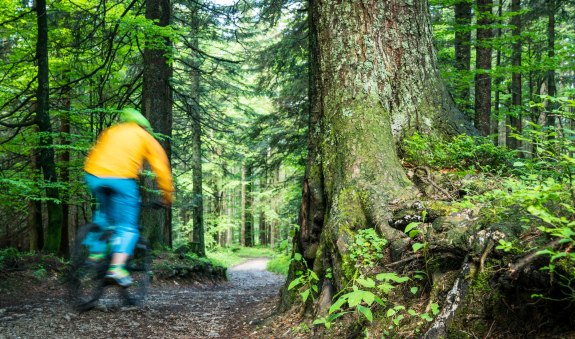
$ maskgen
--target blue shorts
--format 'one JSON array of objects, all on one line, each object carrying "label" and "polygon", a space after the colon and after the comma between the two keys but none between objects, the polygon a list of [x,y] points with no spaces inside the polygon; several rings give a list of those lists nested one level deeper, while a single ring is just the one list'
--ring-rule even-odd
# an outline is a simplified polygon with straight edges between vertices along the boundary
[{"label": "blue shorts", "polygon": [[[112,243],[112,253],[124,253],[132,255],[139,237],[139,230],[138,221],[140,209],[140,193],[136,179],[118,178],[98,177],[87,173],[85,177],[86,182],[91,192],[96,198],[96,209],[93,214],[93,222],[99,226],[103,230],[114,228],[114,233]],[[93,233],[92,236],[87,237],[84,243],[89,249],[91,253],[102,253],[106,251],[106,243],[99,239],[101,235]]]}]

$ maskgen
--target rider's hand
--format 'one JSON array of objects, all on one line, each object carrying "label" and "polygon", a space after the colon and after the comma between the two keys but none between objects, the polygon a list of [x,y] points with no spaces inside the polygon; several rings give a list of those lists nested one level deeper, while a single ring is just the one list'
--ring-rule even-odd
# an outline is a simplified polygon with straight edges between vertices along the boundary
[{"label": "rider's hand", "polygon": [[173,192],[163,192],[162,197],[162,205],[163,203],[166,207],[170,207],[172,205],[173,199]]}]

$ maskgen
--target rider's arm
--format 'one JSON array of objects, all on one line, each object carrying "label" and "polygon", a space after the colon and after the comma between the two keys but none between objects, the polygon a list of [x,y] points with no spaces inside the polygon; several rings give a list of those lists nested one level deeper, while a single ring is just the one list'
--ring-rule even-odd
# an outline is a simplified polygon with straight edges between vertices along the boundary
[{"label": "rider's arm", "polygon": [[147,133],[147,146],[146,159],[156,176],[156,180],[161,191],[167,203],[172,203],[173,199],[173,191],[174,191],[170,166],[169,165],[169,161],[164,150],[158,141],[150,134]]}]

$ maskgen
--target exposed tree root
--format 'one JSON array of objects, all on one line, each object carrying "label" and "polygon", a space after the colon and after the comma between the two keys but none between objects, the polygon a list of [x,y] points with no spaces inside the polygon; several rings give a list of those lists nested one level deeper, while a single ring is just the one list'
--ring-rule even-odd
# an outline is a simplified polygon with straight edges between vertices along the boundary
[{"label": "exposed tree root", "polygon": [[[509,265],[509,271],[508,276],[513,280],[517,279],[521,270],[526,266],[531,263],[539,257],[538,251],[529,254],[523,257],[515,263]],[[561,238],[558,238],[542,247],[547,248],[551,248],[555,249],[560,244]]]},{"label": "exposed tree root", "polygon": [[470,281],[467,276],[468,276],[471,270],[471,265],[466,257],[461,270],[452,288],[448,293],[445,302],[441,311],[436,317],[433,323],[429,329],[424,335],[423,338],[443,338],[447,333],[447,329],[449,322],[453,317],[460,306],[463,302],[467,294],[468,289],[470,285]]}]

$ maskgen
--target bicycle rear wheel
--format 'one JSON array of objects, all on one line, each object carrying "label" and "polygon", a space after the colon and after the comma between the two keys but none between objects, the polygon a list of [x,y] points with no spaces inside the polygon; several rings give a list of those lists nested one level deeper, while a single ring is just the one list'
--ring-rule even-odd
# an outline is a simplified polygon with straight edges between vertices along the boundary
[{"label": "bicycle rear wheel", "polygon": [[130,258],[126,264],[126,268],[130,273],[133,280],[133,284],[127,288],[122,290],[122,294],[129,305],[141,306],[146,297],[151,278],[151,272],[150,268],[151,264],[151,255],[147,241],[140,237],[134,251],[134,255]]},{"label": "bicycle rear wheel", "polygon": [[[97,262],[91,262],[87,259],[90,253],[84,241],[89,235],[97,232],[101,232],[99,226],[93,223],[89,223],[80,228],[77,234],[76,241],[66,276],[66,281],[69,293],[69,297],[73,307],[80,311],[92,309],[97,303],[104,290],[105,280],[104,278],[110,261],[109,255]],[[103,233],[103,237],[109,236],[109,234]]]}]

